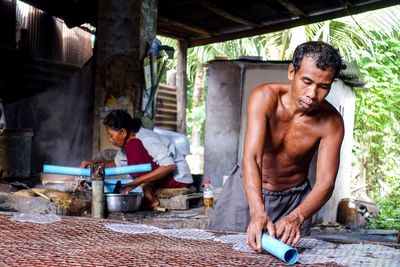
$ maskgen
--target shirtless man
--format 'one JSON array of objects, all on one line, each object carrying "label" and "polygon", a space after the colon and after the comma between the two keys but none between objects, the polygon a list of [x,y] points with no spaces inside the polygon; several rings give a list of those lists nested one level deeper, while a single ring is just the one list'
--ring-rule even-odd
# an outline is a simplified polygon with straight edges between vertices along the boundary
[{"label": "shirtless man", "polygon": [[[242,164],[243,170],[241,175],[239,166],[226,184],[223,191],[209,228],[223,230],[247,230],[247,243],[257,251],[261,251],[261,232],[266,231],[271,235],[290,245],[296,245],[301,235],[310,234],[311,218],[329,199],[333,191],[340,160],[340,149],[344,134],[344,125],[341,115],[325,99],[335,78],[339,74],[341,67],[341,57],[332,46],[321,42],[308,42],[297,47],[288,70],[289,84],[278,83],[264,84],[256,88],[250,97],[247,110],[247,123]],[[311,191],[307,176],[311,160],[316,151],[318,151],[316,182]],[[237,205],[241,198],[249,202]],[[228,194],[235,199],[228,200]],[[233,214],[236,218],[228,218]]]}]

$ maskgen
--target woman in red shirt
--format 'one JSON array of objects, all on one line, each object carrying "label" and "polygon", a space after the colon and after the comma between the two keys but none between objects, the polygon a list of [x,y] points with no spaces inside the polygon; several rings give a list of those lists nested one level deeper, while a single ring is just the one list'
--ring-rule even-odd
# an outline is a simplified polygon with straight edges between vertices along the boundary
[{"label": "woman in red shirt", "polygon": [[155,195],[152,186],[159,187],[163,187],[162,184],[164,184],[172,179],[173,181],[172,169],[167,172],[157,170],[159,166],[154,162],[152,158],[144,147],[142,143],[136,136],[141,126],[141,120],[137,118],[132,119],[132,118],[127,112],[120,110],[114,110],[107,115],[103,122],[107,132],[110,141],[113,145],[125,150],[128,165],[145,164],[150,163],[152,167],[152,171],[148,173],[145,172],[141,173],[130,174],[132,178],[136,178],[130,183],[125,185],[120,192],[126,194],[137,186],[142,186],[144,193],[144,197],[149,203],[149,208],[153,208],[159,206],[159,201]]}]

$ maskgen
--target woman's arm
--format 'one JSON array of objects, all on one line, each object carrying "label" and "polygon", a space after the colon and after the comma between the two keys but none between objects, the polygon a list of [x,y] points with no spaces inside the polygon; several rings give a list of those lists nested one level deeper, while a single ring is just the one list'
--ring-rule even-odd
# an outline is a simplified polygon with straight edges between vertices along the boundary
[{"label": "woman's arm", "polygon": [[160,180],[175,170],[175,165],[171,165],[167,166],[161,166],[156,169],[153,171],[145,174],[135,179],[131,182],[123,186],[122,190],[121,191],[122,194],[126,194],[138,186],[143,183],[148,183]]}]

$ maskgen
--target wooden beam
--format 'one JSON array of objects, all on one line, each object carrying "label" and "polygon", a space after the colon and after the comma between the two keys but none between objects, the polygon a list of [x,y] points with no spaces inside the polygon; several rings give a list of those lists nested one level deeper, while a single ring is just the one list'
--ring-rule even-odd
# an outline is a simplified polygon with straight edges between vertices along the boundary
[{"label": "wooden beam", "polygon": [[208,9],[213,12],[220,16],[232,21],[237,22],[237,23],[253,27],[256,27],[261,26],[261,25],[248,20],[232,14],[220,8],[216,5],[207,1],[208,0],[197,0],[197,3]]},{"label": "wooden beam", "polygon": [[171,32],[167,31],[166,32],[163,28],[163,30],[157,30],[157,35],[163,36],[166,37],[173,39],[180,40],[186,40],[186,37],[180,36]]},{"label": "wooden beam", "polygon": [[181,133],[186,134],[186,114],[187,92],[187,50],[188,46],[187,42],[183,41],[178,41],[178,52],[177,75],[176,79],[177,87],[177,132]]},{"label": "wooden beam", "polygon": [[290,1],[288,0],[278,0],[278,2],[293,14],[299,17],[305,17],[308,15],[305,13],[299,8]]},{"label": "wooden beam", "polygon": [[184,29],[197,33],[204,36],[211,36],[216,35],[219,33],[212,31],[210,31],[201,27],[178,21],[165,17],[161,16],[158,16],[158,20],[165,23],[169,23]]},{"label": "wooden beam", "polygon": [[347,9],[345,8],[340,9],[333,12],[328,12],[321,14],[314,15],[310,15],[310,16],[292,20],[293,19],[287,19],[287,21],[280,21],[276,23],[248,30],[243,31],[224,34],[214,37],[207,38],[191,39],[188,44],[188,47],[192,47],[230,40],[264,34],[299,26],[328,20],[350,15],[351,14],[356,14],[383,8],[396,5],[398,4],[398,0],[386,0],[363,5],[356,6]]}]

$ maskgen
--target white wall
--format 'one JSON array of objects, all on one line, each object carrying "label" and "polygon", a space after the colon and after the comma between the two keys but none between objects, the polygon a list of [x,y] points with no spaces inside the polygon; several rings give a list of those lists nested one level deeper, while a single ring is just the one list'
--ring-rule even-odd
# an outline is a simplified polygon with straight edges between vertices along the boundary
[{"label": "white wall", "polygon": [[334,191],[331,198],[320,211],[316,216],[317,222],[326,221],[336,221],[338,203],[341,199],[350,197],[351,173],[352,168],[351,164],[352,160],[352,145],[355,110],[355,103],[356,99],[354,90],[350,87],[344,84],[342,80],[338,79],[333,85],[327,99],[341,114],[344,120],[345,128],[345,134],[341,149],[340,167],[339,168]]},{"label": "white wall", "polygon": [[243,154],[243,145],[246,126],[247,112],[247,106],[250,95],[254,88],[261,84],[265,83],[278,82],[288,82],[287,71],[287,64],[271,65],[268,65],[268,68],[259,69],[255,68],[250,68],[245,71],[244,76],[244,86],[242,102],[242,114],[239,145],[238,158],[241,159]]}]

